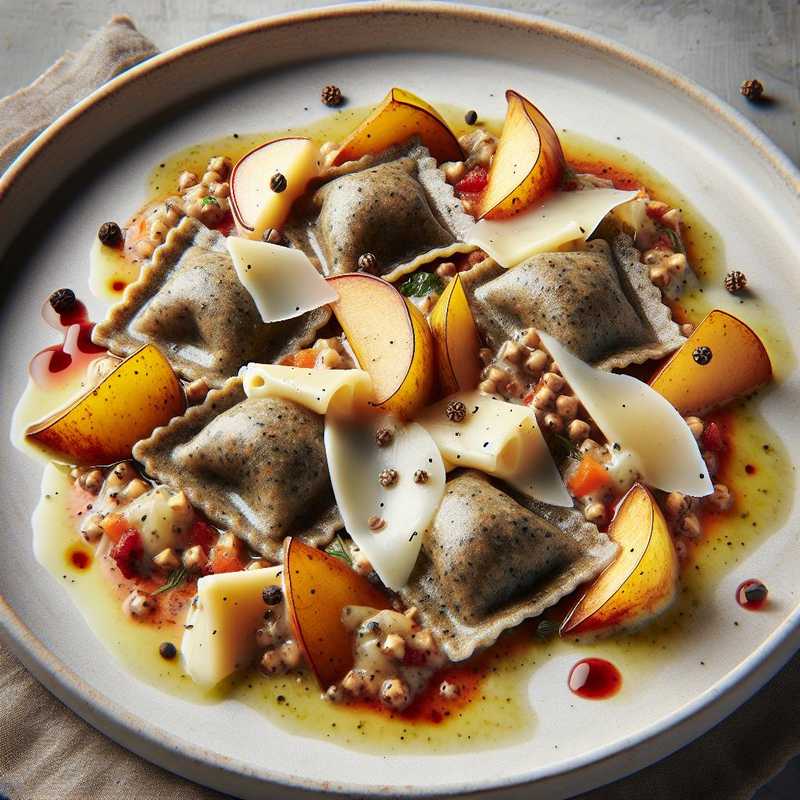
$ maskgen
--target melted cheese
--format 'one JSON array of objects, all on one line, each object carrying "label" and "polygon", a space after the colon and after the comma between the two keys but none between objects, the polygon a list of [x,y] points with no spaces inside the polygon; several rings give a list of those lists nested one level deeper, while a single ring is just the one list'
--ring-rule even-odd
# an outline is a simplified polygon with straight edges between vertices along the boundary
[{"label": "melted cheese", "polygon": [[583,362],[551,336],[540,332],[542,342],[559,365],[561,373],[594,421],[609,441],[632,453],[639,473],[648,485],[669,492],[674,491],[701,498],[713,492],[713,485],[696,441],[682,417],[668,401],[645,383],[632,377],[598,370]]},{"label": "melted cheese", "polygon": [[181,651],[186,671],[197,684],[212,687],[237,670],[250,665],[257,653],[256,632],[262,623],[265,607],[261,592],[269,586],[282,586],[282,566],[268,568],[216,574],[199,578],[197,585],[197,597],[188,614],[181,646]]},{"label": "melted cheese", "polygon": [[[469,467],[478,469],[502,479],[523,493],[543,502],[560,506],[573,506],[573,501],[566,489],[533,414],[528,407],[509,403],[473,391],[455,394],[426,409],[418,420],[432,436],[450,467]],[[445,412],[447,404],[455,400],[463,401],[467,409],[467,417],[460,423],[450,421]]]},{"label": "melted cheese", "polygon": [[638,193],[621,191],[614,189],[590,189],[578,191],[554,193],[541,204],[507,219],[478,221],[467,236],[467,242],[481,248],[503,267],[513,267],[532,255],[555,250],[568,242],[587,239],[610,210],[635,198]]},{"label": "melted cheese", "polygon": [[275,322],[289,319],[338,300],[338,294],[318,271],[302,251],[265,242],[254,241],[237,237],[227,237],[226,243],[239,280],[251,295],[264,322]]},{"label": "melted cheese", "polygon": [[170,502],[172,498],[181,499],[165,486],[157,486],[130,502],[121,512],[122,517],[139,530],[145,554],[151,558],[166,548],[182,548],[186,546],[189,530],[194,518],[194,512],[191,505],[183,498],[185,502]]},{"label": "melted cheese", "polygon": [[241,371],[246,397],[278,397],[295,402],[319,414],[349,416],[367,407],[372,394],[372,383],[369,375],[365,371],[357,369],[348,370],[314,369],[277,365],[250,363]]},{"label": "melted cheese", "polygon": [[[386,586],[394,590],[401,588],[406,582],[418,557],[423,532],[430,523],[443,497],[446,474],[444,464],[436,444],[424,428],[415,423],[399,424],[383,415],[372,415],[360,423],[327,418],[324,437],[327,460],[336,501],[347,531],[368,559]],[[381,426],[394,430],[393,440],[385,447],[377,447],[375,433]],[[387,469],[397,470],[397,482],[385,488],[379,481],[380,472]],[[370,529],[370,517],[379,517],[385,524],[378,530]],[[427,472],[427,480],[415,483],[414,476],[419,469]]]}]

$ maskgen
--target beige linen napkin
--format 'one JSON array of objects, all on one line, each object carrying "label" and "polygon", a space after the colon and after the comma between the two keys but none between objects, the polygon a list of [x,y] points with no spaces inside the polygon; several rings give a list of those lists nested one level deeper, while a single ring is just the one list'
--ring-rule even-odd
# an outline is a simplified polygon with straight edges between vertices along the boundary
[{"label": "beige linen napkin", "polygon": [[[15,800],[218,800],[224,796],[188,782],[142,760],[91,728],[39,685],[9,652],[0,644],[0,795]],[[708,734],[663,761],[620,782],[582,796],[579,800],[673,800],[692,797],[708,800],[746,800],[800,751],[800,715],[796,706],[800,690],[800,654],[756,696]],[[0,173],[19,150],[54,118],[106,80],[156,52],[155,47],[137,31],[129,17],[115,17],[77,53],[68,53],[35,82],[0,102]],[[613,705],[597,704],[598,719],[613,711]]]},{"label": "beige linen napkin", "polygon": [[57,117],[96,88],[118,74],[158,52],[155,46],[139,32],[128,16],[115,16],[76,53],[68,51],[33,83],[0,101],[0,175],[20,151]]}]

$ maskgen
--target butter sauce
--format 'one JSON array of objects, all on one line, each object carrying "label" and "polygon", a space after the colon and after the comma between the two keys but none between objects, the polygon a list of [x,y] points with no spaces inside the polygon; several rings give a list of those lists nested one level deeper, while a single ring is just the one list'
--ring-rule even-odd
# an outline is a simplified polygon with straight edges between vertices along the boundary
[{"label": "butter sauce", "polygon": [[[538,641],[535,621],[504,634],[495,646],[465,663],[450,667],[442,678],[459,685],[461,701],[447,702],[438,697],[439,680],[404,715],[324,702],[310,673],[266,677],[252,669],[233,676],[211,692],[201,690],[182,671],[179,658],[168,662],[159,656],[159,645],[166,640],[180,646],[182,620],[149,624],[131,621],[123,612],[118,588],[106,578],[101,558],[94,558],[79,538],[73,485],[66,469],[50,464],[44,470],[41,499],[33,515],[34,551],[38,560],[70,594],[92,630],[133,674],[158,688],[198,703],[217,703],[226,698],[255,707],[286,730],[377,753],[486,749],[529,737],[536,727],[536,710],[528,705],[528,686],[535,677],[536,666],[555,654],[569,653],[574,661],[600,655],[613,661],[628,686],[656,675],[664,651],[680,646],[682,640],[703,627],[708,593],[721,576],[735,569],[743,556],[779,526],[788,514],[793,491],[791,463],[785,448],[758,412],[758,397],[737,404],[724,412],[724,422],[732,447],[721,465],[720,480],[729,486],[737,499],[731,511],[704,518],[704,535],[684,563],[678,600],[666,614],[638,632],[617,635],[596,643],[573,640]],[[726,268],[721,238],[687,199],[635,156],[570,131],[559,131],[569,160],[586,168],[605,164],[613,177],[646,185],[654,197],[682,209],[689,260],[702,279],[702,287],[682,300],[685,317],[697,323],[713,306],[725,307],[744,319],[764,337],[779,378],[790,370],[795,361],[786,336],[756,293],[743,301],[720,289]],[[179,174],[185,169],[200,173],[211,156],[223,154],[235,160],[276,133],[232,134],[221,139],[192,146],[168,158],[154,169],[147,183],[150,200],[175,192]],[[138,273],[139,265],[124,260],[119,251],[94,243],[90,285],[96,295],[113,302]],[[279,133],[310,136],[320,142],[341,140],[370,110],[350,108],[313,125]],[[61,401],[31,384],[18,405],[13,422],[16,442],[25,424],[53,409]],[[458,135],[472,129],[464,123],[464,110],[445,105],[438,108]],[[80,380],[58,390],[62,396],[80,390]],[[502,123],[495,120],[485,126],[497,135]]]}]

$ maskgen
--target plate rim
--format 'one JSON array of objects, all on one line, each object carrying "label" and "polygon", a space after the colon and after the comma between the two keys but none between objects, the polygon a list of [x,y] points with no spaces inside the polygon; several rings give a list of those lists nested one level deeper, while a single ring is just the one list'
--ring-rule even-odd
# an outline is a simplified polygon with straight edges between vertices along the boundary
[{"label": "plate rim", "polygon": [[[218,773],[255,778],[276,789],[358,794],[364,796],[450,796],[463,793],[482,794],[542,782],[593,769],[594,775],[587,775],[583,789],[625,776],[674,752],[711,728],[747,700],[785,665],[800,643],[800,605],[763,643],[708,689],[654,725],[579,756],[506,779],[448,784],[443,787],[381,786],[313,779],[266,769],[217,754],[119,707],[110,697],[98,691],[45,647],[0,593],[0,636],[38,681],[88,723],[129,750],[166,769],[210,785],[220,784],[213,776]],[[601,35],[536,15],[486,7],[434,2],[373,2],[343,4],[297,11],[249,21],[203,36],[154,56],[107,82],[60,116],[27,145],[0,177],[0,204],[29,166],[85,113],[123,87],[189,55],[226,41],[271,29],[350,16],[378,14],[423,15],[445,18],[454,16],[478,23],[503,24],[570,42],[623,62],[681,91],[750,143],[788,189],[800,195],[800,169],[752,121],[713,93],[659,61]],[[618,776],[595,782],[602,763],[628,755],[634,756]],[[656,740],[662,740],[670,732],[668,745],[641,752]],[[201,768],[206,774],[191,776],[190,767]]]}]

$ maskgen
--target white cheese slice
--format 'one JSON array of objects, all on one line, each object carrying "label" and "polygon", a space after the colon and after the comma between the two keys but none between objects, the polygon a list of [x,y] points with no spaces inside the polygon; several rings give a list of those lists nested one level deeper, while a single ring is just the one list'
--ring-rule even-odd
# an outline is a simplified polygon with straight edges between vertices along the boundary
[{"label": "white cheese slice", "polygon": [[[402,424],[382,415],[373,414],[360,422],[351,422],[330,417],[326,418],[324,439],[329,470],[336,501],[347,531],[368,559],[385,585],[394,590],[400,589],[406,582],[418,557],[423,533],[430,523],[443,497],[446,475],[444,465],[436,444],[424,428],[414,422]],[[376,443],[376,431],[381,427],[393,430],[393,440],[381,448]],[[379,481],[380,472],[387,469],[397,470],[397,481],[392,485],[384,487]],[[372,516],[383,520],[383,526],[376,530],[370,528],[369,521]],[[415,482],[414,475],[419,470],[426,472],[428,478],[423,482]]]},{"label": "white cheese slice", "polygon": [[185,669],[194,682],[210,688],[239,669],[251,665],[257,651],[256,632],[262,623],[265,609],[262,593],[265,588],[272,586],[282,586],[282,566],[217,574],[201,577],[197,584],[197,597],[187,616],[181,648]]},{"label": "white cheese slice", "polygon": [[328,281],[320,274],[302,251],[265,242],[254,241],[238,237],[227,237],[226,243],[239,280],[251,295],[264,322],[275,322],[293,318],[337,300],[339,296]]},{"label": "white cheese slice", "polygon": [[595,369],[578,358],[551,336],[540,331],[541,340],[559,366],[561,373],[594,421],[609,441],[634,454],[639,474],[648,485],[669,492],[678,492],[695,497],[707,496],[713,492],[713,485],[696,441],[682,417],[667,400],[645,383],[632,377]]},{"label": "white cheese slice", "polygon": [[[561,506],[572,506],[573,502],[563,482],[532,412],[528,407],[507,402],[473,391],[454,394],[427,408],[417,420],[430,433],[450,467],[472,467],[502,479],[526,495],[546,503]],[[448,403],[456,400],[463,402],[467,409],[467,417],[461,422],[451,422],[445,413]]]},{"label": "white cheese slice", "polygon": [[511,268],[534,254],[552,251],[570,241],[587,239],[610,210],[637,197],[637,192],[612,189],[588,189],[579,191],[557,192],[546,199],[541,204],[507,219],[478,221],[467,235],[467,242],[481,248],[503,267]]},{"label": "white cheese slice", "polygon": [[279,365],[250,363],[242,371],[243,387],[247,397],[277,397],[293,401],[319,414],[330,414],[344,416],[351,416],[360,410],[367,409],[372,395],[372,382],[368,373],[360,369],[338,370],[319,368],[311,369]]}]

